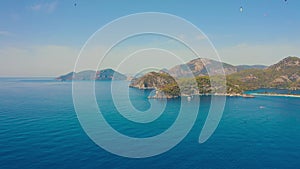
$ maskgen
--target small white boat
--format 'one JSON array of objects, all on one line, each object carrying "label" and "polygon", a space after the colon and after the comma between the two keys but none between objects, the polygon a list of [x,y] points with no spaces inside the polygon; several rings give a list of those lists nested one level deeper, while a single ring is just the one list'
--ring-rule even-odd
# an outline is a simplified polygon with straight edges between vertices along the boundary
[{"label": "small white boat", "polygon": [[192,98],[189,96],[187,97],[187,101],[191,101]]}]

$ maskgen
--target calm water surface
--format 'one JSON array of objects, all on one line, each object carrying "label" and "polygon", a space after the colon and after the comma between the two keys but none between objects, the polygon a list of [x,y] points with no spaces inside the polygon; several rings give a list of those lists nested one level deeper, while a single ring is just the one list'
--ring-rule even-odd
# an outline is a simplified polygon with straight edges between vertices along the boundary
[{"label": "calm water surface", "polygon": [[[13,168],[96,168],[107,169],[114,168],[119,169],[126,168],[130,169],[137,168],[149,169],[158,168],[210,168],[300,168],[300,98],[286,97],[276,97],[258,96],[253,99],[249,99],[237,97],[228,97],[222,119],[216,131],[210,139],[203,144],[198,144],[198,138],[207,114],[210,104],[210,97],[201,97],[200,113],[193,128],[185,139],[174,148],[167,152],[157,156],[144,159],[132,159],[120,157],[109,153],[97,146],[85,133],[80,125],[73,107],[72,96],[72,86],[70,82],[57,82],[50,79],[40,79],[0,78],[0,169]],[[180,103],[179,99],[169,100],[164,114],[156,121],[147,125],[138,125],[130,123],[121,118],[111,103],[111,98],[109,94],[109,82],[96,82],[96,96],[106,118],[115,129],[129,136],[142,137],[148,137],[161,133],[171,125],[176,118]],[[142,91],[134,89],[130,89],[133,105],[140,110],[146,110],[150,107],[147,98],[149,91]]]}]

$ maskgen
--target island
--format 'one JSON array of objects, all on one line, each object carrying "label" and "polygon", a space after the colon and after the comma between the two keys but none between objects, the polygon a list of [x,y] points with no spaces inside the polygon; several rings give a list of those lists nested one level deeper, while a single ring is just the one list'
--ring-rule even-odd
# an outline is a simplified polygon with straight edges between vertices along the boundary
[{"label": "island", "polygon": [[127,80],[127,76],[112,69],[108,68],[108,69],[99,70],[97,71],[89,70],[81,71],[77,73],[75,72],[71,72],[67,74],[57,77],[56,80],[62,81],[81,80],[91,80],[102,81],[121,80]]},{"label": "island", "polygon": [[[260,94],[244,94],[245,91],[263,88],[272,88],[294,90],[300,90],[300,58],[291,56],[282,60],[275,64],[268,67],[260,65],[248,66],[236,66],[236,67],[226,63],[220,63],[223,65],[226,76],[226,90],[222,89],[223,84],[211,86],[212,81],[215,85],[219,81],[224,81],[218,72],[221,71],[213,69],[209,71],[213,73],[209,77],[205,69],[211,69],[213,64],[217,64],[217,61],[206,59],[196,59],[182,65],[178,65],[168,70],[164,69],[163,71],[148,73],[138,78],[133,78],[131,82],[130,87],[141,89],[148,89],[155,90],[155,95],[149,98],[174,98],[186,96],[189,97],[195,95],[214,95],[237,96],[247,98],[252,98]],[[191,71],[195,78],[189,77],[186,65]],[[275,94],[278,96],[282,96],[282,94]],[[298,95],[293,95],[294,97],[298,97]]]},{"label": "island", "polygon": [[[185,64],[177,65],[169,69],[165,68],[156,72],[151,72],[133,77],[128,77],[125,75],[110,68],[96,71],[88,70],[77,72],[70,72],[55,79],[61,81],[82,80],[109,81],[114,80],[129,80],[130,82],[129,87],[136,88],[142,90],[155,90],[154,95],[148,98],[167,98],[190,97],[194,95],[211,95],[234,96],[249,98],[253,98],[260,95],[275,96],[288,96],[299,97],[299,95],[280,94],[276,93],[272,94],[261,93],[245,94],[245,91],[260,89],[264,88],[296,90],[300,90],[300,58],[294,56],[290,56],[285,58],[277,63],[270,66],[258,65],[240,65],[234,66],[230,64],[204,58],[198,58],[190,61]],[[225,77],[220,75],[223,71],[225,73]],[[222,65],[222,67],[217,67],[214,65]],[[227,84],[222,84],[225,80]],[[210,77],[207,73],[210,72]]]}]

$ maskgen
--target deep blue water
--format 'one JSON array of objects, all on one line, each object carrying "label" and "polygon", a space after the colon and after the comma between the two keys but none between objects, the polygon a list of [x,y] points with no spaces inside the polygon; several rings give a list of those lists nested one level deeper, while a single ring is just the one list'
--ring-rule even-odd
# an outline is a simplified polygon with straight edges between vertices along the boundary
[{"label": "deep blue water", "polygon": [[[258,96],[252,99],[237,97],[228,97],[224,113],[218,128],[209,140],[202,144],[198,144],[198,138],[207,114],[210,104],[210,96],[201,97],[200,113],[193,128],[181,143],[169,151],[160,155],[143,159],[130,159],[111,154],[95,144],[82,129],[78,120],[73,106],[72,93],[72,86],[70,82],[57,82],[50,79],[24,79],[2,78],[0,82],[0,169],[13,168],[99,168],[103,169],[118,168],[141,168],[145,169],[160,168],[281,168],[300,168],[300,98],[286,97],[276,97]],[[109,82],[96,82],[96,92],[99,106],[102,106],[103,113],[114,128],[119,131],[130,136],[141,137],[149,137],[160,133],[173,123],[176,117],[180,99],[169,100],[164,114],[156,121],[147,125],[133,124],[121,118],[111,104],[108,90]],[[147,98],[149,91],[143,91],[131,89],[132,104],[139,110],[145,110],[150,107]]]}]

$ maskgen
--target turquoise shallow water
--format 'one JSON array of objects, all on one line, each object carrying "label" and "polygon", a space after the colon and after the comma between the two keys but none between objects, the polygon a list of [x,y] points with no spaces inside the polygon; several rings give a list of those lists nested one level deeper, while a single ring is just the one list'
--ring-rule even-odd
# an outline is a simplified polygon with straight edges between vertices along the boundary
[{"label": "turquoise shallow water", "polygon": [[[72,87],[70,82],[57,82],[50,79],[23,79],[1,78],[0,83],[0,168],[113,168],[224,168],[300,168],[300,98],[258,96],[253,99],[249,99],[237,97],[228,97],[222,119],[217,129],[210,139],[203,144],[198,144],[198,138],[207,114],[210,104],[210,97],[201,97],[200,113],[194,126],[182,142],[169,151],[160,155],[143,159],[130,159],[111,154],[96,145],[85,133],[80,125],[73,107],[72,94]],[[149,137],[161,133],[171,125],[176,118],[180,99],[168,100],[167,108],[162,116],[152,123],[145,125],[131,123],[121,118],[111,104],[108,88],[110,82],[96,82],[96,89],[98,102],[106,118],[116,130],[130,136],[141,137]],[[133,104],[138,110],[146,110],[150,105],[146,98],[150,91],[130,90]]]}]

